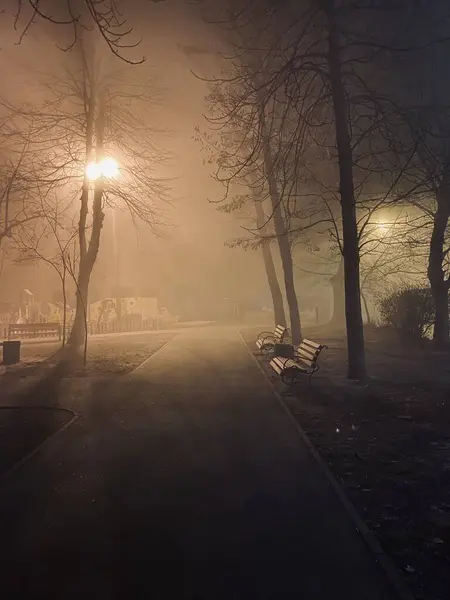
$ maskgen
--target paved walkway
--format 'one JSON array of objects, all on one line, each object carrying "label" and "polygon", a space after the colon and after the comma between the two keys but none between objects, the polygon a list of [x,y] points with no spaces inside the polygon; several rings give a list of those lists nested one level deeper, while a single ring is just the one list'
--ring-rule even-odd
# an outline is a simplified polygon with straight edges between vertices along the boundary
[{"label": "paved walkway", "polygon": [[4,598],[115,599],[239,600],[298,599],[392,600],[395,596],[309,453],[238,334],[230,328],[184,330],[132,375],[95,388],[81,418],[17,473],[0,494],[0,548],[3,591],[12,586]]}]

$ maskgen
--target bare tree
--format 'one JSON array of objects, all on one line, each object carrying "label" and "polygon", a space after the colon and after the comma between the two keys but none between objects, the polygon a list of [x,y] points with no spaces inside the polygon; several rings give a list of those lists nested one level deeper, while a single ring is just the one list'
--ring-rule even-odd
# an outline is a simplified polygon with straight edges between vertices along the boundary
[{"label": "bare tree", "polygon": [[[227,213],[235,212],[251,224],[244,228],[246,232],[246,236],[227,241],[226,245],[231,248],[239,247],[244,249],[261,250],[267,280],[271,295],[274,312],[275,325],[281,325],[286,327],[287,323],[284,309],[283,296],[279,283],[271,248],[275,236],[270,231],[269,220],[265,212],[264,204],[256,189],[250,188],[249,193],[236,195],[231,201],[218,206],[218,210]],[[253,212],[248,210],[248,204],[252,205]],[[246,213],[242,214],[245,209]]]},{"label": "bare tree", "polygon": [[278,170],[276,140],[272,119],[253,86],[255,74],[251,67],[238,64],[232,72],[225,75],[212,86],[212,91],[207,98],[209,109],[207,119],[210,126],[210,132],[200,137],[216,150],[213,160],[217,166],[213,177],[225,187],[224,201],[229,200],[235,183],[245,181],[247,186],[263,201],[266,199],[270,202],[271,208],[269,220],[273,220],[273,225],[281,258],[287,300],[289,308],[292,341],[296,345],[301,342],[302,336],[298,303],[295,287],[291,248],[283,188],[280,184],[284,174]]},{"label": "bare tree", "polygon": [[1,150],[5,157],[0,165],[0,248],[5,239],[10,238],[20,230],[32,226],[33,222],[42,216],[42,211],[35,197],[35,191],[30,184],[29,163],[30,156],[28,143],[15,144],[8,140],[9,144]]},{"label": "bare tree", "polygon": [[267,219],[261,202],[256,196],[253,200],[253,205],[255,210],[256,224],[261,236],[261,250],[263,258],[267,280],[269,285],[274,309],[275,325],[280,325],[286,327],[287,323],[283,303],[283,297],[279,283],[273,258],[270,246],[270,239],[267,238]]},{"label": "bare tree", "polygon": [[[125,3],[117,0],[14,0],[15,8],[15,17],[14,26],[19,32],[19,40],[21,41],[33,25],[39,21],[57,26],[61,29],[67,30],[67,41],[60,46],[64,50],[68,50],[76,45],[83,31],[96,30],[112,54],[131,64],[142,63],[145,57],[131,58],[126,54],[139,46],[141,40],[134,37],[132,28],[128,23],[123,14],[123,7]],[[148,0],[155,3],[165,0]]]},{"label": "bare tree", "polygon": [[73,251],[78,229],[73,221],[73,213],[71,205],[62,200],[41,196],[40,201],[42,215],[33,228],[23,229],[18,231],[14,241],[15,254],[19,255],[16,262],[33,261],[38,260],[50,266],[55,272],[60,280],[63,303],[62,346],[66,345],[67,325],[67,306],[68,276],[73,277],[73,270],[72,266],[76,260]]},{"label": "bare tree", "polygon": [[292,341],[294,345],[300,344],[302,337],[299,306],[295,287],[294,272],[290,239],[289,238],[289,231],[284,212],[277,177],[276,165],[273,155],[271,145],[271,136],[267,124],[264,106],[260,102],[257,95],[257,103],[259,110],[259,123],[264,170],[272,208],[273,221],[282,263],[286,295],[289,308]]},{"label": "bare tree", "polygon": [[[440,76],[446,66],[450,40],[450,11],[447,3],[433,3],[429,6],[422,5],[415,29],[409,31],[403,46],[395,50],[402,63],[402,85],[398,87],[395,96],[396,105],[406,127],[402,127],[402,136],[413,151],[412,159],[404,167],[394,198],[396,203],[420,214],[415,219],[412,237],[416,250],[422,254],[427,247],[427,265],[425,269],[430,284],[435,306],[435,319],[433,337],[436,347],[443,348],[449,344],[449,325],[448,294],[450,283],[448,258],[450,243],[450,87],[446,79]],[[394,135],[399,135],[393,128]]]},{"label": "bare tree", "polygon": [[433,337],[436,347],[440,349],[448,347],[450,330],[448,293],[450,288],[450,131],[450,119],[449,106],[431,111],[427,110],[425,115],[421,114],[419,119],[413,119],[413,135],[419,143],[414,163],[408,171],[406,179],[411,188],[410,192],[406,194],[406,201],[402,198],[402,203],[410,205],[422,215],[418,220],[419,225],[415,237],[415,245],[420,249],[427,249],[427,267],[426,271],[432,292],[435,308],[435,319]]},{"label": "bare tree", "polygon": [[[155,101],[155,92],[147,84],[138,85],[129,70],[119,72],[115,69],[108,69],[91,47],[87,49],[82,39],[67,57],[73,60],[59,74],[42,75],[41,84],[46,94],[46,101],[41,105],[13,106],[5,102],[5,106],[15,115],[16,128],[33,147],[37,161],[33,169],[39,176],[39,185],[47,194],[51,190],[54,197],[71,197],[73,203],[80,198],[78,230],[79,264],[77,279],[77,308],[69,342],[76,347],[82,344],[85,337],[85,320],[91,274],[98,255],[105,212],[108,207],[120,206],[128,210],[132,218],[142,220],[156,233],[164,223],[164,204],[167,200],[166,186],[154,171],[168,156],[155,142],[159,134],[146,116],[150,102]],[[120,166],[120,172],[115,172],[115,160]],[[108,164],[110,173],[103,171]]]},{"label": "bare tree", "polygon": [[[246,79],[247,99],[253,90],[272,118],[274,136],[281,141],[275,154],[279,172],[289,165],[290,176],[283,179],[298,189],[298,179],[307,167],[307,152],[311,145],[318,154],[325,152],[337,166],[336,190],[340,208],[339,222],[340,246],[344,261],[345,308],[348,348],[348,377],[362,380],[366,375],[360,280],[360,242],[366,218],[358,216],[358,197],[362,198],[361,189],[373,187],[369,203],[386,202],[400,175],[403,160],[392,161],[393,156],[404,157],[411,149],[403,145],[399,132],[401,120],[392,99],[392,90],[396,90],[395,77],[386,75],[386,54],[405,50],[402,46],[409,29],[411,12],[407,3],[401,2],[392,7],[383,2],[343,2],[339,0],[306,0],[296,3],[287,1],[281,5],[272,3],[235,3],[230,0],[227,5],[227,25],[244,32],[241,45],[230,60],[252,66],[253,80]],[[394,11],[398,18],[385,21],[386,10]],[[291,192],[290,196],[296,204],[300,196]],[[394,140],[390,134],[393,128],[397,134]]]}]

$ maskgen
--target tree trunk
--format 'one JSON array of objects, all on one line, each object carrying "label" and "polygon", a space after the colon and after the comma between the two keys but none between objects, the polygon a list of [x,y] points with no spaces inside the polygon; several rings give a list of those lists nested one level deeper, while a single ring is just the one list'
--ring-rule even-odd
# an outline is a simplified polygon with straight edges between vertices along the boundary
[{"label": "tree trunk", "polygon": [[333,299],[333,311],[329,326],[335,329],[345,329],[345,301],[344,278],[344,261],[341,255],[339,262],[338,268],[335,274],[330,279],[330,283],[332,287]]},{"label": "tree trunk", "polygon": [[90,274],[90,270],[85,264],[80,261],[79,274],[77,279],[76,308],[75,316],[72,328],[68,342],[70,345],[76,348],[80,347],[85,342],[85,324],[87,319],[88,301],[88,293]]},{"label": "tree trunk", "polygon": [[367,324],[370,325],[372,324],[371,319],[367,301],[365,294],[361,291],[361,297],[364,307],[366,314],[367,320]]},{"label": "tree trunk", "polygon": [[448,293],[448,286],[446,285],[432,290],[435,306],[435,317],[433,339],[434,344],[437,349],[447,349],[449,342],[449,316]]},{"label": "tree trunk", "polygon": [[333,0],[326,4],[329,29],[329,43],[327,60],[329,67],[331,88],[333,103],[340,178],[340,196],[343,232],[343,243],[346,323],[348,355],[348,378],[362,380],[366,378],[366,368],[363,323],[362,317],[359,272],[359,246],[353,176],[353,160],[349,128],[348,111],[341,67],[341,51],[339,26]]},{"label": "tree trunk", "polygon": [[62,343],[62,347],[64,347],[66,343],[66,339],[67,317],[67,304],[66,281],[66,267],[64,262],[63,270],[62,283],[63,305],[63,324]]},{"label": "tree trunk", "polygon": [[428,276],[435,306],[435,317],[433,339],[434,345],[439,349],[445,348],[449,342],[449,321],[448,298],[449,283],[446,279],[443,265],[445,249],[445,236],[448,223],[450,216],[450,173],[446,173],[436,194],[437,210],[434,216],[433,230],[430,241],[428,268]]},{"label": "tree trunk", "polygon": [[[281,325],[286,327],[286,320],[282,292],[278,280],[269,241],[263,240],[261,247],[265,270],[273,304],[274,311],[275,325]],[[261,203],[258,199],[254,198],[253,202],[255,209],[257,226],[260,230],[262,235],[264,233],[265,219],[263,209]]]},{"label": "tree trunk", "polygon": [[265,171],[267,179],[272,207],[275,232],[280,253],[284,277],[286,296],[289,309],[291,330],[291,336],[293,345],[299,345],[302,340],[302,333],[299,308],[295,288],[293,266],[290,241],[286,227],[274,171],[274,167],[272,155],[270,147],[270,140],[265,119],[264,109],[261,109],[260,113],[263,149]]},{"label": "tree trunk", "polygon": [[[86,246],[86,222],[88,210],[89,183],[85,177],[82,193],[79,230],[80,246],[80,255],[79,272],[77,282],[77,298],[75,319],[69,340],[69,344],[75,347],[79,347],[86,341],[87,329],[88,294],[90,278],[97,256],[100,243],[100,237],[104,219],[104,213],[102,207],[103,202],[104,184],[103,177],[99,177],[95,182],[94,186],[91,236],[88,249]],[[100,162],[103,157],[105,118],[105,107],[104,96],[100,96],[98,110],[95,120],[96,161]]]}]

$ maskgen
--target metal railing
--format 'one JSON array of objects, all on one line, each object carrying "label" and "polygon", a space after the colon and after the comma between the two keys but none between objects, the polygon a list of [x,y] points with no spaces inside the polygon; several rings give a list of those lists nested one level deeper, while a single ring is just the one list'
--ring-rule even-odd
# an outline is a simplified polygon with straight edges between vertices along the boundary
[{"label": "metal railing", "polygon": [[158,318],[146,319],[141,319],[129,317],[122,317],[122,319],[108,322],[88,322],[88,335],[94,335],[112,333],[123,333],[156,330],[160,328],[160,323]]},{"label": "metal railing", "polygon": [[[123,317],[119,322],[118,320],[107,322],[88,322],[87,327],[88,336],[95,335],[117,333],[127,333],[143,331],[150,331],[160,329],[160,322],[159,318],[143,319],[132,317]],[[59,323],[26,323],[24,324],[11,324],[3,328],[3,339],[55,339],[62,340],[63,325]],[[66,327],[66,338],[67,340],[72,328],[72,323]]]},{"label": "metal railing", "polygon": [[62,326],[58,323],[25,323],[23,324],[10,324],[7,329],[7,335],[5,334],[8,340],[15,339],[50,338],[56,338],[61,340],[62,336]]}]

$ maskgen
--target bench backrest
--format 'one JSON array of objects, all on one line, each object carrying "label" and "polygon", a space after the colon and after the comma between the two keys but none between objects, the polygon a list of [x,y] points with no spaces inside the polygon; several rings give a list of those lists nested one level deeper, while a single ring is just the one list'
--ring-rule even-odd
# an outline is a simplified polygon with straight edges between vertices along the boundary
[{"label": "bench backrest", "polygon": [[317,361],[319,355],[321,351],[325,346],[317,343],[313,341],[307,339],[303,339],[301,343],[296,352],[297,356],[302,359],[302,361],[309,365],[310,367],[314,367]]},{"label": "bench backrest", "polygon": [[282,342],[285,335],[287,331],[286,327],[279,325],[277,326],[276,327],[274,333],[274,337],[277,341]]}]

